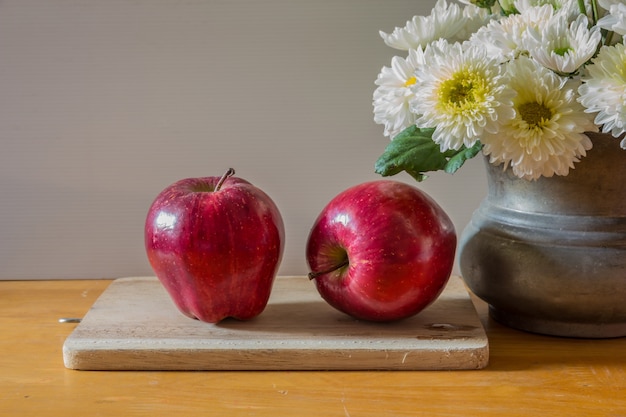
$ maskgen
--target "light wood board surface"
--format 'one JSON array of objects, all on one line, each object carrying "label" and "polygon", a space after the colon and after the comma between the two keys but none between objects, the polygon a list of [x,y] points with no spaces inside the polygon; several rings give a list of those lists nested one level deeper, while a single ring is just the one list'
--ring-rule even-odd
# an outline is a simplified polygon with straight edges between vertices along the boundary
[{"label": "light wood board surface", "polygon": [[94,370],[429,370],[480,369],[488,364],[489,350],[486,334],[462,281],[457,277],[452,277],[442,295],[429,307],[410,319],[389,323],[375,323],[358,321],[332,308],[322,300],[311,282],[306,277],[277,277],[270,300],[264,312],[253,320],[244,322],[228,319],[217,324],[210,324],[187,318],[178,311],[158,280],[154,276],[116,279],[96,301],[80,323],[63,344],[64,365],[71,369]]}]

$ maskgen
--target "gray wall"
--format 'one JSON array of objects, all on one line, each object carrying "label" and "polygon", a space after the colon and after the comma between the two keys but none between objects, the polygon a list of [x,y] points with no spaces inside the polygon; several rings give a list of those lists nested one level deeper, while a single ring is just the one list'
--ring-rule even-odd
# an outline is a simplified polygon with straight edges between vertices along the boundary
[{"label": "gray wall", "polygon": [[[376,75],[396,52],[384,45],[377,31],[391,31],[416,14],[427,14],[435,1],[395,0],[82,0],[2,0],[0,8],[0,279],[110,278],[152,274],[143,251],[143,225],[147,208],[160,190],[176,180],[193,176],[219,175],[229,166],[272,196],[281,209],[286,224],[287,245],[280,275],[305,274],[304,249],[308,232],[319,211],[339,191],[361,182],[380,178],[373,171],[374,162],[388,142],[372,119],[371,99]],[[438,174],[419,186],[444,206],[460,232],[485,192],[482,161],[476,159],[454,176]],[[413,184],[412,178],[402,174],[396,178]]]}]

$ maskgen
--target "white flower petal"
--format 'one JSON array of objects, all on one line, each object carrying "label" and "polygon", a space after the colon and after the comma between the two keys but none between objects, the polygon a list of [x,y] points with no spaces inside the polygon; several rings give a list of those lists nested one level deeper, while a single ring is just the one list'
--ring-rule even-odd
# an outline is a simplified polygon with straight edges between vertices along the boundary
[{"label": "white flower petal", "polygon": [[433,140],[440,145],[442,152],[451,149],[459,150],[462,146],[471,147],[478,141],[484,132],[494,132],[498,130],[497,125],[512,117],[511,102],[512,94],[500,81],[502,77],[502,69],[498,62],[488,58],[484,51],[471,45],[466,49],[459,43],[452,44],[441,40],[430,45],[425,51],[425,60],[428,64],[417,69],[417,82],[413,89],[415,94],[411,101],[411,110],[419,116],[415,125],[423,128],[434,127]]},{"label": "white flower petal", "polygon": [[481,28],[470,38],[470,42],[485,50],[490,57],[499,59],[499,62],[506,62],[528,52],[524,40],[525,34],[529,28],[540,28],[548,26],[548,23],[554,15],[554,9],[549,5],[546,6],[529,8],[522,14],[513,14],[490,22],[485,26]]},{"label": "white flower petal", "polygon": [[610,132],[615,137],[621,136],[626,130],[626,74],[624,70],[626,66],[626,47],[622,44],[603,47],[591,65],[586,66],[586,74],[583,78],[583,83],[578,90],[580,94],[579,102],[591,113],[597,113],[595,123],[602,126],[602,131],[606,133]]},{"label": "white flower petal", "polygon": [[508,85],[517,92],[514,102],[515,117],[503,125],[497,134],[486,134],[482,139],[484,153],[489,156],[492,163],[510,166],[514,174],[522,178],[535,179],[541,176],[566,175],[573,166],[591,147],[591,142],[584,132],[598,131],[591,118],[577,102],[575,93],[579,83],[559,76],[529,58],[521,57],[507,65]]},{"label": "white flower petal", "polygon": [[424,64],[424,55],[421,49],[411,49],[406,59],[397,56],[392,58],[391,67],[384,67],[374,83],[378,86],[373,93],[374,122],[384,125],[384,135],[393,139],[396,135],[414,123],[417,116],[410,111],[409,102],[414,94],[411,87],[416,81],[415,72],[417,67]]},{"label": "white flower petal", "polygon": [[621,35],[626,35],[626,4],[620,2],[610,5],[609,9],[609,14],[601,18],[597,23],[599,27],[612,31]]},{"label": "white flower petal", "polygon": [[569,74],[577,72],[581,66],[591,59],[597,50],[602,36],[599,28],[588,29],[589,23],[586,15],[580,15],[571,25],[559,15],[554,15],[544,28],[529,27],[524,38],[524,43],[531,56],[544,66],[560,74]]},{"label": "white flower petal", "polygon": [[451,39],[464,28],[467,22],[467,16],[465,16],[460,6],[454,3],[450,4],[445,0],[438,0],[435,6],[432,10],[430,16],[416,16],[406,23],[404,27],[396,27],[392,33],[379,32],[385,43],[390,47],[401,50],[406,50],[424,48],[428,43],[441,38]]}]

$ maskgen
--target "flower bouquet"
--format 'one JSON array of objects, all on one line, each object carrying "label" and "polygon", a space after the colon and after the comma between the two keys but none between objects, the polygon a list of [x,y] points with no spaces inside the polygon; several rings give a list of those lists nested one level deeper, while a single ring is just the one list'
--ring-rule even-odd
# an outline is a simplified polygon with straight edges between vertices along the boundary
[{"label": "flower bouquet", "polygon": [[463,0],[458,3],[438,0],[429,16],[416,16],[405,25],[381,36],[387,45],[407,52],[402,56],[395,56],[379,74],[373,96],[374,121],[384,126],[384,134],[392,140],[376,163],[376,172],[386,177],[405,171],[418,181],[424,180],[427,172],[441,170],[453,174],[469,159],[482,152],[492,164],[510,168],[515,176],[529,180],[556,175],[566,176],[594,145],[586,133],[600,131],[621,139],[621,149],[626,147],[626,61],[626,50],[622,37],[626,32],[626,2],[617,0]]}]

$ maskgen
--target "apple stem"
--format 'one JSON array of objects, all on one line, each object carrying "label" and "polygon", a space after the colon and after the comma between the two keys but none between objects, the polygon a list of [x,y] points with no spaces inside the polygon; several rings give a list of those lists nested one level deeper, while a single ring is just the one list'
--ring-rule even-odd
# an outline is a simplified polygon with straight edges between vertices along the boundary
[{"label": "apple stem", "polygon": [[222,176],[215,187],[215,192],[219,191],[225,181],[228,177],[230,177],[235,174],[235,170],[232,168],[228,168],[228,169]]},{"label": "apple stem", "polygon": [[337,270],[348,265],[349,265],[349,261],[350,260],[346,259],[344,261],[337,265],[331,267],[323,271],[315,272],[310,272],[307,277],[311,280],[312,280],[320,276]]}]

